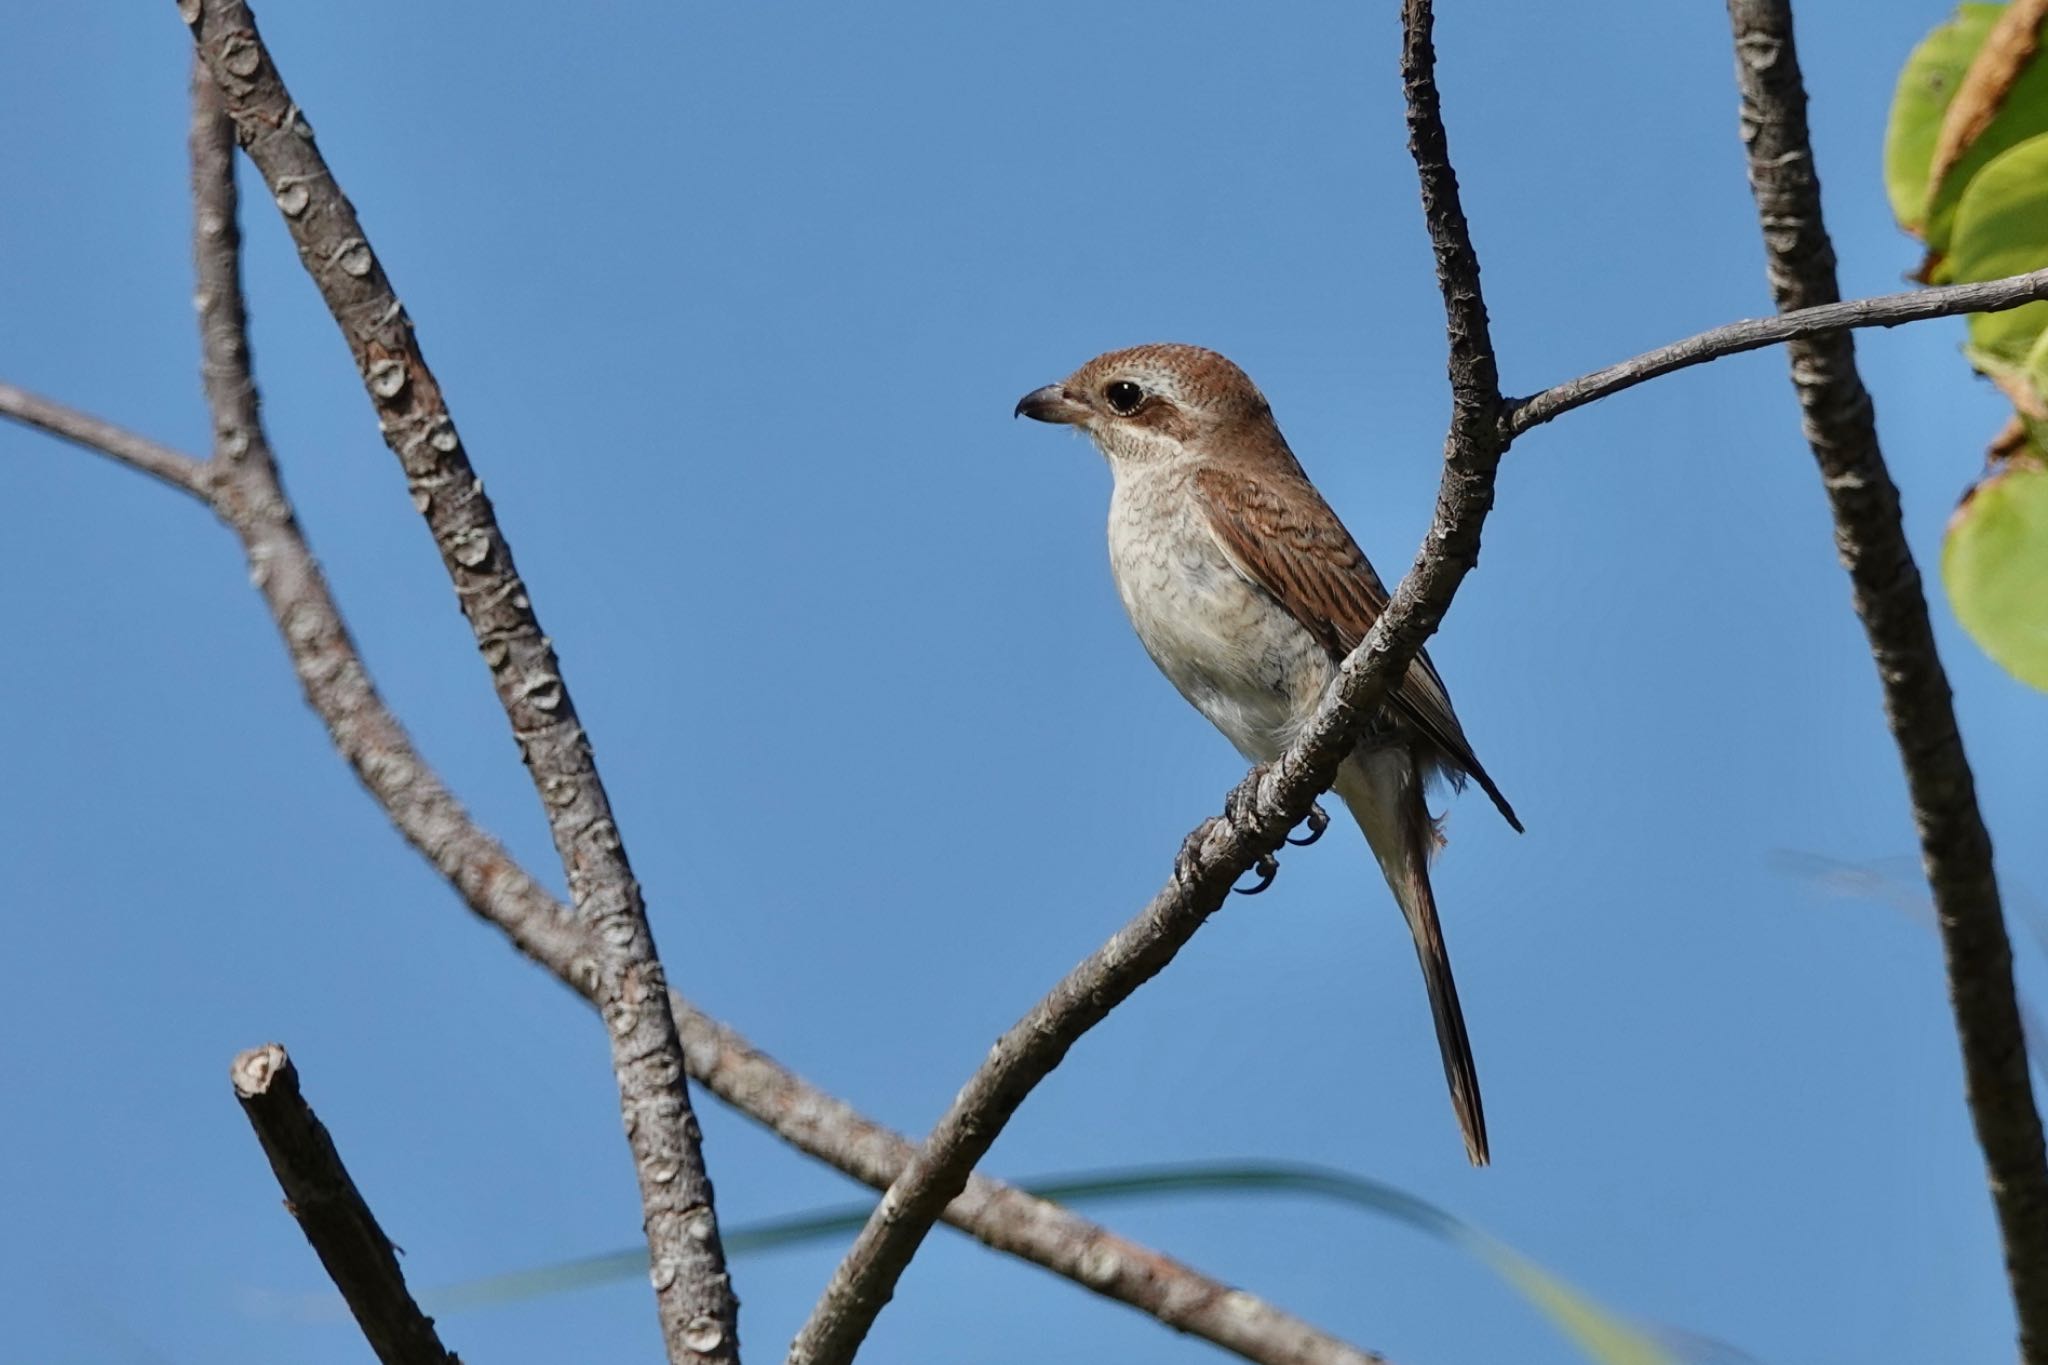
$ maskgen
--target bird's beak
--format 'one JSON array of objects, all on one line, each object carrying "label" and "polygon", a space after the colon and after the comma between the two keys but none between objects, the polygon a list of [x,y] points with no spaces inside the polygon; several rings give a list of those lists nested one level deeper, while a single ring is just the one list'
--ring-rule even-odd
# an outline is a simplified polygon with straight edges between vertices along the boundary
[{"label": "bird's beak", "polygon": [[1075,425],[1083,424],[1090,413],[1087,406],[1073,398],[1061,384],[1050,384],[1026,394],[1015,406],[1013,416],[1025,416],[1041,422]]}]

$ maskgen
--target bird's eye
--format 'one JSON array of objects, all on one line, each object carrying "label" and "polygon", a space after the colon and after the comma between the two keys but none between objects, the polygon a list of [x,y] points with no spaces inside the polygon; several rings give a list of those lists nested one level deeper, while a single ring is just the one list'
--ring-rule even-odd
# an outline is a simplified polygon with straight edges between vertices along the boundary
[{"label": "bird's eye", "polygon": [[1118,380],[1108,384],[1103,391],[1105,400],[1115,414],[1127,416],[1133,414],[1143,402],[1144,392],[1138,384],[1127,380]]}]

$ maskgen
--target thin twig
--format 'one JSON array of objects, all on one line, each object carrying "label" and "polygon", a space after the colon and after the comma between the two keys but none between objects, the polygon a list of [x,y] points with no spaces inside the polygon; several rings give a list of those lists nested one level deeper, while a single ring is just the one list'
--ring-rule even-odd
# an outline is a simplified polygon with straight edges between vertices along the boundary
[{"label": "thin twig", "polygon": [[[1898,496],[1878,443],[1872,402],[1857,373],[1852,336],[1838,332],[1795,341],[1789,348],[1793,381],[1833,514],[1835,537],[1882,686],[1886,714],[1904,769],[1941,932],[1969,1107],[1984,1154],[2018,1317],[2021,1355],[2031,1365],[2048,1363],[2048,1163],[2032,1091],[1990,841],[1981,816],[1920,579],[1905,536]],[[1833,247],[1825,227],[1788,0],[1729,0],[1744,141],[1775,300],[1783,311],[1832,303],[1839,297]]]},{"label": "thin twig", "polygon": [[281,1045],[273,1043],[238,1054],[230,1070],[237,1099],[256,1134],[285,1197],[286,1204],[383,1365],[459,1365],[458,1358],[440,1343],[432,1320],[421,1311],[404,1282],[395,1249],[357,1189],[326,1130],[303,1097],[296,1068]]},{"label": "thin twig", "polygon": [[2048,269],[1988,281],[1953,285],[1791,309],[1773,316],[1727,324],[1554,386],[1532,396],[1508,402],[1503,424],[1510,439],[1562,414],[1663,375],[1730,355],[1849,329],[1888,327],[1954,315],[2005,311],[2048,298]]},{"label": "thin twig", "polygon": [[1172,878],[1139,915],[1069,975],[1000,1039],[871,1216],[791,1347],[790,1365],[840,1365],[852,1359],[921,1242],[1025,1097],[1055,1067],[1078,1038],[1166,965],[1221,903],[1230,886],[1259,856],[1272,852],[1329,783],[1358,731],[1435,626],[1477,556],[1480,528],[1491,505],[1494,477],[1505,442],[1498,423],[1499,395],[1478,272],[1450,165],[1435,92],[1429,0],[1407,0],[1403,64],[1411,142],[1446,307],[1454,413],[1436,515],[1415,565],[1370,633],[1344,665],[1307,729],[1270,770],[1256,769],[1235,790],[1222,818],[1212,818],[1190,836]]},{"label": "thin twig", "polygon": [[727,1274],[696,1122],[689,1105],[682,1052],[642,896],[557,658],[404,310],[266,49],[243,0],[181,0],[180,8],[234,123],[238,137],[272,193],[305,265],[347,341],[390,448],[399,458],[415,501],[433,535],[543,804],[578,917],[597,929],[600,993],[625,1128],[638,1179],[660,1321],[670,1361],[734,1362],[738,1357],[737,1303]]},{"label": "thin twig", "polygon": [[204,501],[208,498],[206,463],[102,420],[7,383],[0,382],[0,414],[154,477],[172,488]]}]

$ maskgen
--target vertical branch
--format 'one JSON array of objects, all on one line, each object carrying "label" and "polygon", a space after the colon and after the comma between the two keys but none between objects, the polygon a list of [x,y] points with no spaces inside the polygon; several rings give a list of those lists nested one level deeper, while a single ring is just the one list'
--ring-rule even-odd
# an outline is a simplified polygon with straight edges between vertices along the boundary
[{"label": "vertical branch", "polygon": [[[541,890],[496,839],[478,827],[417,749],[375,687],[290,501],[264,427],[253,372],[242,280],[237,194],[233,173],[235,133],[211,76],[195,56],[190,145],[194,210],[195,297],[202,348],[202,380],[212,422],[212,460],[201,462],[169,452],[153,452],[150,472],[190,464],[185,484],[206,501],[243,546],[250,575],[280,633],[308,704],[323,721],[334,745],[403,836],[454,886],[471,910],[502,929],[522,952],[589,997],[596,974],[592,937]],[[90,439],[96,427],[61,432],[72,440]],[[119,432],[126,439],[120,450],[145,442]]]},{"label": "vertical branch", "polygon": [[[243,0],[180,0],[179,6],[241,142],[265,180],[306,266],[349,346],[387,442],[404,469],[413,497],[436,542],[542,802],[578,916],[596,930],[596,996],[606,1026],[626,1131],[638,1178],[660,1320],[670,1361],[737,1361],[737,1305],[726,1270],[696,1121],[689,1105],[682,1050],[642,897],[559,663],[405,311],[264,46]],[[253,409],[253,392],[228,397]]]},{"label": "vertical branch", "polygon": [[[1936,905],[1970,1111],[1983,1149],[2018,1317],[2023,1358],[2034,1365],[2048,1363],[2048,1163],[2031,1087],[1990,840],[1982,820],[1919,575],[1906,540],[1898,497],[1878,444],[1872,402],[1857,373],[1850,334],[1838,331],[1788,343],[1793,381],[1833,515],[1836,543],[1880,679],[1886,716],[1905,771],[1928,883]],[[1770,286],[1780,311],[1833,303],[1839,298],[1833,247],[1825,229],[1788,0],[1728,0],[1741,102],[1741,131],[1767,251]]]},{"label": "vertical branch", "polygon": [[1455,170],[1451,164],[1434,71],[1432,0],[1404,0],[1402,70],[1411,157],[1417,166],[1422,203],[1446,310],[1450,377],[1457,425],[1468,438],[1477,438],[1476,424],[1490,419],[1501,402],[1497,369],[1480,279],[1480,267],[1463,210]]},{"label": "vertical branch", "polygon": [[1493,506],[1495,474],[1511,439],[1501,419],[1505,408],[1480,277],[1480,269],[1450,158],[1435,74],[1432,0],[1404,0],[1401,66],[1411,156],[1419,174],[1421,200],[1445,309],[1452,411],[1434,520],[1407,580],[1398,586],[1389,611],[1407,601],[1417,624],[1416,646],[1433,633],[1464,575],[1478,563],[1481,525]]}]

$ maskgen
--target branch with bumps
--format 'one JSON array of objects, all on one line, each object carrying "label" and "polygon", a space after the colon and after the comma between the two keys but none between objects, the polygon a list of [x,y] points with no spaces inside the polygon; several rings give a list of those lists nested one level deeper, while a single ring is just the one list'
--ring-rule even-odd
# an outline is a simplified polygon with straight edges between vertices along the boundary
[{"label": "branch with bumps", "polygon": [[308,272],[343,334],[389,445],[437,547],[535,787],[563,867],[577,918],[592,926],[598,950],[587,958],[609,1043],[624,1127],[638,1180],[663,1337],[671,1364],[737,1362],[738,1308],[726,1270],[697,1123],[689,1104],[681,1046],[641,892],[559,660],[401,302],[241,0],[183,0],[180,8],[238,139],[267,184]]},{"label": "branch with bumps", "polygon": [[[1872,401],[1859,376],[1851,335],[1839,330],[1796,340],[1787,349],[1804,425],[1831,508],[1835,540],[1882,687],[1885,713],[1904,771],[1943,948],[1968,1103],[1984,1158],[2018,1319],[2021,1358],[2030,1365],[2048,1365],[2048,1159],[2032,1088],[1991,842],[1981,814],[1919,575],[1906,538],[1899,498],[1879,444]],[[1729,0],[1748,170],[1764,238],[1770,287],[1781,310],[1833,306],[1839,295],[1832,242],[1825,226],[1788,0]]]}]

